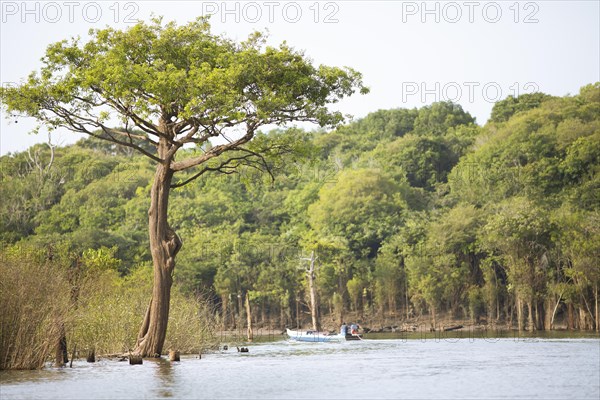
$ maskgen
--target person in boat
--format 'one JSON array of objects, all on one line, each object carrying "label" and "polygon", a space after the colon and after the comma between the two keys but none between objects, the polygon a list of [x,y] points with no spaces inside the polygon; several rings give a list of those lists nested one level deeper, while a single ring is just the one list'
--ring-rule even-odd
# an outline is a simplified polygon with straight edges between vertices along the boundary
[{"label": "person in boat", "polygon": [[340,333],[343,337],[344,336],[347,334],[347,326],[345,322],[343,322],[341,327],[340,329]]},{"label": "person in boat", "polygon": [[358,325],[353,323],[352,325],[351,323],[351,326],[350,331],[352,335],[354,335],[358,334]]}]

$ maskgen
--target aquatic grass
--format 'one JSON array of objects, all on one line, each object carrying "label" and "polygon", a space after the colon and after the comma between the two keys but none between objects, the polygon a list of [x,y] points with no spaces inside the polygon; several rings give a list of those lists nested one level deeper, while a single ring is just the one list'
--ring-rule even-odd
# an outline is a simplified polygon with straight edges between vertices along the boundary
[{"label": "aquatic grass", "polygon": [[68,281],[65,267],[60,261],[44,260],[39,252],[24,250],[14,247],[2,251],[0,259],[0,369],[37,369],[42,367],[49,356],[54,351],[69,317],[69,300]]},{"label": "aquatic grass", "polygon": [[[147,265],[138,266],[129,276],[121,277],[114,268],[93,268],[79,263],[77,257],[65,252],[64,257],[50,253],[45,249],[11,247],[0,252],[0,369],[41,369],[49,359],[56,356],[57,344],[65,332],[69,353],[76,347],[79,357],[93,350],[97,355],[122,354],[135,346],[139,325],[145,313],[152,290],[152,268]],[[165,350],[176,349],[183,353],[197,353],[216,346],[215,328],[217,324],[214,310],[207,301],[184,294],[174,285],[171,302],[173,307],[169,319],[169,330]]]}]

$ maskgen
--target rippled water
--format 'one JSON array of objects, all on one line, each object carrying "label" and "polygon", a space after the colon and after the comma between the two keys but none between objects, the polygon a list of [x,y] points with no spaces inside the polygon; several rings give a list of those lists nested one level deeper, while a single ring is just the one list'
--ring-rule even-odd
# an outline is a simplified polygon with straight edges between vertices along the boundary
[{"label": "rippled water", "polygon": [[106,359],[91,365],[83,361],[75,362],[72,369],[51,368],[40,371],[5,371],[0,374],[0,398],[5,399],[24,399],[171,398],[336,398],[445,398],[481,398],[600,399],[600,339],[492,339],[367,340],[341,343],[293,343],[282,341],[250,345],[250,353],[237,353],[235,348],[226,352],[203,355],[202,359],[183,357],[181,362],[171,363],[165,360],[144,360],[144,365],[133,365]]}]

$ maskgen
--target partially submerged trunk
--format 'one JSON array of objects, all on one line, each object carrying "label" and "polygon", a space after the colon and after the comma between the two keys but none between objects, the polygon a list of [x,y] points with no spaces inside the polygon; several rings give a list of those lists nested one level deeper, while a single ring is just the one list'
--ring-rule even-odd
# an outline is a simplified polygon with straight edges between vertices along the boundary
[{"label": "partially submerged trunk", "polygon": [[169,193],[173,172],[168,166],[168,162],[164,165],[158,163],[151,191],[151,204],[148,212],[149,218],[149,233],[150,245],[153,262],[154,273],[152,297],[138,335],[136,347],[133,354],[144,357],[148,356],[157,357],[161,355],[166,336],[169,313],[170,299],[173,272],[175,267],[175,257],[182,246],[182,242],[175,232],[170,228],[167,222]]}]

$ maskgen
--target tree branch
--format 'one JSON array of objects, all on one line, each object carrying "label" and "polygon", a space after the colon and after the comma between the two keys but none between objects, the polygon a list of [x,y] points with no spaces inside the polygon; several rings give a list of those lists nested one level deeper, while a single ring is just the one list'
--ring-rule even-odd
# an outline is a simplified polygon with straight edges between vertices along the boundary
[{"label": "tree branch", "polygon": [[[228,165],[235,161],[239,161],[248,159],[252,155],[246,155],[239,157],[232,157],[222,162],[216,167],[204,167],[197,173],[183,182],[171,185],[170,188],[178,188],[184,186],[189,183],[195,180],[201,176],[205,173],[209,171],[217,171],[226,174],[232,174],[236,172],[235,166]],[[223,169],[228,169],[231,168],[230,172]]]},{"label": "tree branch", "polygon": [[198,157],[172,163],[170,168],[174,171],[182,171],[194,167],[222,154],[223,152],[236,149],[249,141],[253,138],[255,131],[255,127],[251,125],[247,128],[247,133],[239,139],[230,143],[213,147],[211,150]]},{"label": "tree branch", "polygon": [[[152,154],[133,142],[132,136],[107,127],[99,122],[72,113],[68,110],[58,106],[54,108],[45,108],[49,111],[53,113],[66,122],[66,124],[59,125],[62,126],[69,130],[89,135],[99,139],[115,143],[132,148],[155,161],[162,163],[164,160]],[[102,130],[108,137],[96,134],[84,126],[87,124],[93,126]],[[128,137],[129,142],[117,139],[113,134],[119,134]],[[142,139],[152,143],[154,143],[148,138]]]}]

